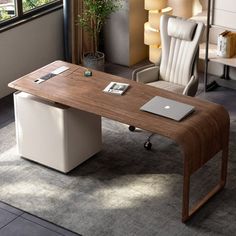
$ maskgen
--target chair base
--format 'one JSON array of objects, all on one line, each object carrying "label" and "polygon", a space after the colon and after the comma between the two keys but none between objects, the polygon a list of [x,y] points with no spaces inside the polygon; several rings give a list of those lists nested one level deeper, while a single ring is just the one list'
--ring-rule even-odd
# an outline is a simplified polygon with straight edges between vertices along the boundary
[{"label": "chair base", "polygon": [[131,126],[130,124],[129,129],[131,132],[134,132],[136,128],[135,126]]},{"label": "chair base", "polygon": [[150,141],[146,141],[144,144],[144,148],[148,150],[151,150],[152,146],[152,143]]}]

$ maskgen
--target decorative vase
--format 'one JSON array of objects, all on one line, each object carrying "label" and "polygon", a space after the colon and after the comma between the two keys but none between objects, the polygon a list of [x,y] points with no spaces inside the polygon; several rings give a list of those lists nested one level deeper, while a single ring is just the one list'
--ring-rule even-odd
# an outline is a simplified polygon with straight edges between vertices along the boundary
[{"label": "decorative vase", "polygon": [[105,57],[104,53],[100,52],[97,52],[97,55],[99,56],[94,56],[91,52],[87,52],[83,54],[82,65],[85,67],[101,71],[104,71]]}]

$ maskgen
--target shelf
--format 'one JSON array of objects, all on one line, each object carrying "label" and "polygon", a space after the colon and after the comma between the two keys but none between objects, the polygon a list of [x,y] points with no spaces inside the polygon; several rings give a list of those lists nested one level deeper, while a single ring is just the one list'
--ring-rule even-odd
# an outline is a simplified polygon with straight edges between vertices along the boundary
[{"label": "shelf", "polygon": [[[217,62],[218,63],[229,66],[234,67],[236,67],[236,54],[234,57],[228,58],[224,58],[217,56],[216,52],[217,48],[217,45],[209,43],[208,56],[209,61]],[[200,46],[200,50],[199,57],[200,59],[205,60],[206,43],[202,43]]]},{"label": "shelf", "polygon": [[[209,44],[210,35],[210,31],[212,27],[224,29],[230,28],[233,32],[235,28],[236,30],[236,25],[234,20],[236,16],[236,9],[235,0],[224,0],[226,1],[218,0],[208,0],[207,14],[208,20],[207,18],[206,37],[206,43],[200,45],[200,53],[199,58],[205,60],[205,64],[204,83],[205,91],[209,91],[212,90],[219,85],[221,86],[236,89],[236,81],[230,79],[229,73],[230,67],[236,67],[236,56],[229,58],[224,58],[217,56],[217,44]],[[210,83],[208,83],[208,61],[219,63],[224,65],[224,71],[221,79],[216,79]],[[206,55],[206,45],[208,45],[208,51]],[[212,15],[214,18],[210,19]]]}]

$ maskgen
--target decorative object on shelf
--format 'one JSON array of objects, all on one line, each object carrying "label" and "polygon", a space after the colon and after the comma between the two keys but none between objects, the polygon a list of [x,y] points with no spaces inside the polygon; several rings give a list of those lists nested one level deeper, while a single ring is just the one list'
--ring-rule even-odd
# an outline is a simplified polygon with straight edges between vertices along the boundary
[{"label": "decorative object on shelf", "polygon": [[171,7],[167,7],[167,0],[145,0],[145,9],[149,11],[148,14],[148,22],[145,23],[144,28],[144,43],[149,46],[149,60],[154,63],[156,63],[160,57],[161,49],[160,27],[160,17],[164,14],[172,14],[173,9]]},{"label": "decorative object on shelf", "polygon": [[95,69],[100,70],[104,70],[104,64],[105,60],[104,53],[98,51],[99,45],[99,35],[103,26],[110,14],[116,11],[120,8],[120,0],[83,0],[83,9],[82,14],[78,15],[78,19],[79,23],[84,30],[89,34],[91,42],[91,48],[92,46],[91,52],[87,52],[83,54],[82,62],[84,66]]},{"label": "decorative object on shelf", "polygon": [[225,58],[229,58],[233,57],[236,53],[236,48],[235,50],[236,42],[236,33],[227,30],[225,31],[219,35],[218,34],[217,45],[217,56]]}]

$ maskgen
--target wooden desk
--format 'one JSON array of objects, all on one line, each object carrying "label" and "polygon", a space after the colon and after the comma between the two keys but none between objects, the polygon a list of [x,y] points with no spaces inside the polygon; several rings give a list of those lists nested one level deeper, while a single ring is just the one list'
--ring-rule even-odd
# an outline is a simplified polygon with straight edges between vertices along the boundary
[{"label": "wooden desk", "polygon": [[[229,133],[229,116],[227,111],[220,105],[181,95],[179,95],[153,87],[101,72],[93,71],[93,76],[88,78],[83,76],[85,68],[60,61],[56,61],[17,80],[8,85],[12,88],[29,93],[51,101],[96,114],[117,121],[138,127],[145,130],[160,134],[177,142],[182,149],[184,161],[183,186],[183,197],[182,220],[183,222],[187,220],[205,203],[216,193],[224,187],[226,182],[228,153]],[[189,202],[190,178],[193,173],[199,169],[219,151],[222,151],[221,177],[218,184],[202,199],[194,206],[190,209]],[[191,116],[181,122],[177,122],[172,120],[148,113],[140,111],[139,108],[154,96],[160,96],[169,98],[195,106],[196,110]],[[124,95],[120,96],[113,95],[102,92],[110,81],[125,82],[130,84],[130,87]],[[46,74],[63,65],[71,67],[70,69],[55,77],[54,77],[43,83],[39,84],[34,83],[33,81]]]}]

